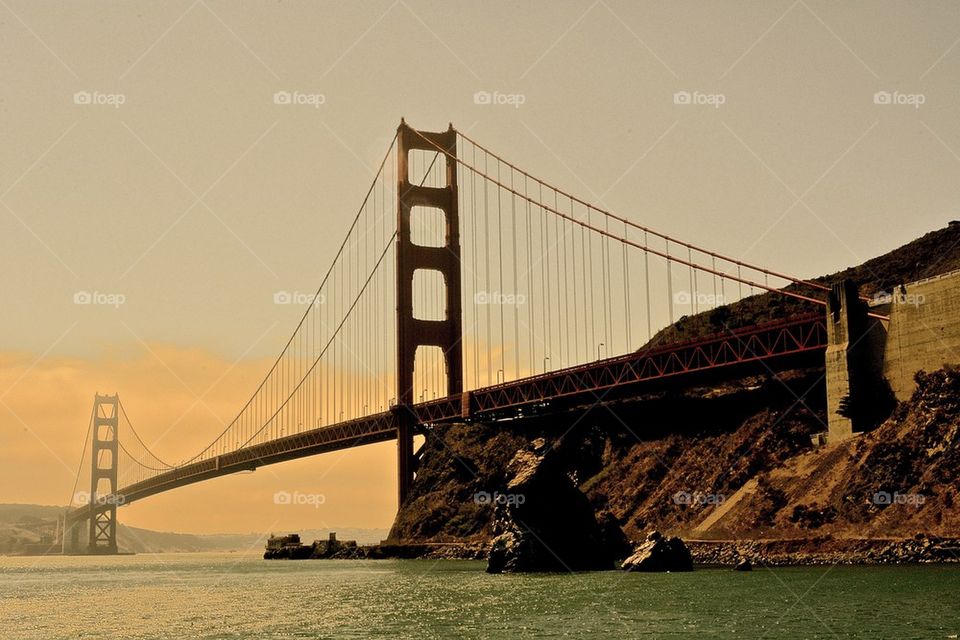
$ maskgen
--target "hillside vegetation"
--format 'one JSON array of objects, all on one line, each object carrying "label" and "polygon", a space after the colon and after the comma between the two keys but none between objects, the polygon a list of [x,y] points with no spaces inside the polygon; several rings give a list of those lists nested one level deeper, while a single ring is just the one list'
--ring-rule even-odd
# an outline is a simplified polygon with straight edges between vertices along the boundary
[{"label": "hillside vegetation", "polygon": [[[960,223],[955,222],[944,228],[934,231],[883,255],[836,273],[814,278],[813,282],[828,285],[849,278],[859,285],[861,294],[870,296],[881,291],[891,292],[897,285],[960,269]],[[655,334],[644,348],[686,340],[805,313],[822,312],[822,306],[774,293],[762,293],[715,309],[684,317]],[[814,297],[822,297],[822,293],[808,287],[792,286],[786,289]]]}]

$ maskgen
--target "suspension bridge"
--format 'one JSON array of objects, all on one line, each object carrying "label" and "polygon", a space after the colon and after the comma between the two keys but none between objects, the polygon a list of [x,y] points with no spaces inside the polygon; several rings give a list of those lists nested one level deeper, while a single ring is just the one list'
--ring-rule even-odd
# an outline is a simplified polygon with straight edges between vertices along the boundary
[{"label": "suspension bridge", "polygon": [[[86,439],[91,463],[90,486],[66,513],[62,529],[65,552],[116,553],[117,507],[193,483],[298,458],[390,440],[397,440],[398,498],[402,505],[416,476],[415,437],[442,423],[515,420],[562,411],[581,411],[636,397],[656,385],[710,371],[752,368],[773,371],[805,361],[822,363],[829,344],[842,342],[823,307],[837,307],[844,291],[739,260],[670,236],[589,203],[530,174],[452,126],[442,132],[419,131],[401,122],[329,268],[280,354],[232,420],[201,450],[185,460],[165,461],[139,436],[118,396],[96,396]],[[680,319],[763,292],[773,292],[792,302],[788,316],[682,343],[654,341],[658,331]]]}]

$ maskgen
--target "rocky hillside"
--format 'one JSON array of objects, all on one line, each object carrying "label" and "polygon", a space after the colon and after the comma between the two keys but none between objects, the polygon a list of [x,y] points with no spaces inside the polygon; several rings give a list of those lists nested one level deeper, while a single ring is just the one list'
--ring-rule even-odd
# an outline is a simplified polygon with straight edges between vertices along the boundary
[{"label": "rocky hillside", "polygon": [[794,371],[775,379],[768,377],[751,377],[725,383],[722,387],[689,388],[682,393],[662,393],[645,398],[639,406],[617,408],[618,420],[605,410],[593,412],[581,419],[559,416],[512,426],[451,425],[436,429],[427,439],[421,465],[411,497],[399,513],[390,537],[429,542],[489,539],[496,496],[508,496],[506,468],[517,451],[542,436],[556,452],[557,461],[598,511],[610,510],[630,537],[637,538],[648,529],[687,530],[697,523],[723,496],[730,495],[759,474],[779,467],[790,457],[812,449],[811,435],[823,429],[823,405],[796,403],[797,396],[823,382],[816,371]]},{"label": "rocky hillside", "polygon": [[611,428],[599,414],[574,426],[561,421],[520,426],[450,425],[429,437],[413,496],[399,514],[390,537],[424,542],[483,541],[491,539],[496,502],[512,498],[508,488],[508,462],[535,438],[542,437],[554,448],[567,476],[585,494],[597,512],[610,511],[630,538],[636,540],[651,528],[695,539],[906,538],[919,534],[960,537],[960,369],[948,368],[918,377],[918,390],[910,401],[901,404],[893,416],[874,431],[839,445],[813,448],[810,435],[823,429],[823,407],[798,404],[794,393],[823,384],[816,372],[796,371],[783,377],[788,387],[773,379],[745,378],[716,389],[691,388],[681,395],[647,399],[642,418],[627,415],[623,423]]},{"label": "rocky hillside", "polygon": [[[917,374],[918,388],[909,402],[902,403],[891,418],[875,430],[856,439],[794,457],[785,464],[759,476],[755,489],[733,493],[723,515],[704,530],[707,535],[730,537],[794,537],[811,535],[841,537],[911,537],[918,533],[946,537],[960,535],[960,441],[960,370],[950,367],[936,372]],[[765,513],[764,522],[752,521],[754,513]]]}]

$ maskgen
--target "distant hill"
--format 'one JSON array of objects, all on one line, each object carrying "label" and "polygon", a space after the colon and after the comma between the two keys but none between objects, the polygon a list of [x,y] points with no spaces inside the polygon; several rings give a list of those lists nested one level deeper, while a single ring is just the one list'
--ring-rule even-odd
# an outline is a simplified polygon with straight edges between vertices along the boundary
[{"label": "distant hill", "polygon": [[[118,545],[122,550],[138,553],[154,553],[231,551],[242,552],[262,549],[268,536],[272,533],[284,533],[297,532],[305,542],[328,537],[330,530],[322,529],[310,529],[257,533],[229,534],[192,534],[169,532],[161,532],[126,526],[121,522],[118,529]],[[41,542],[41,536],[53,536],[55,519],[63,513],[62,507],[26,504],[0,504],[0,554],[17,552],[25,544]],[[338,538],[345,540],[355,540],[361,544],[377,543],[386,537],[387,529],[335,528]]]}]

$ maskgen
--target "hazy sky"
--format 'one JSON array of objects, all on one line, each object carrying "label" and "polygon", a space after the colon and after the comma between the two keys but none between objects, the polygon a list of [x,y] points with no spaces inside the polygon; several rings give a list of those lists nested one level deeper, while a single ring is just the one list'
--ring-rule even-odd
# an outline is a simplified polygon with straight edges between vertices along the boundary
[{"label": "hazy sky", "polygon": [[[314,292],[402,115],[419,129],[444,129],[449,121],[528,170],[642,224],[798,276],[817,275],[859,262],[960,217],[960,4],[953,2],[537,2],[229,2],[192,0],[157,3],[0,0],[0,250],[3,308],[0,329],[0,502],[64,503],[70,491],[94,392],[118,392],[139,431],[164,458],[189,456],[237,412],[296,323],[303,308],[273,303],[275,291]],[[126,524],[181,531],[259,530],[309,526],[389,526],[395,508],[394,445],[385,444],[303,460],[160,495],[120,511]],[[325,494],[320,508],[273,505],[273,491],[297,489]],[[123,305],[76,305],[73,297],[80,291],[123,296]],[[520,96],[509,104],[474,104],[478,90]],[[320,97],[311,104],[274,104],[278,90]],[[677,91],[705,104],[676,104]]]}]

